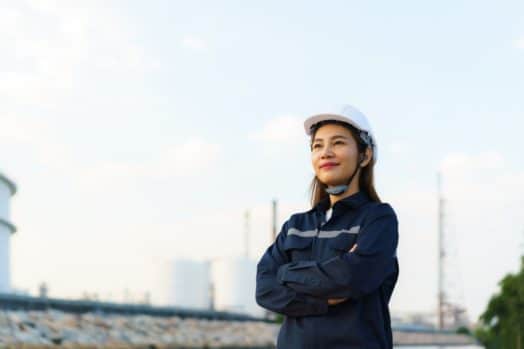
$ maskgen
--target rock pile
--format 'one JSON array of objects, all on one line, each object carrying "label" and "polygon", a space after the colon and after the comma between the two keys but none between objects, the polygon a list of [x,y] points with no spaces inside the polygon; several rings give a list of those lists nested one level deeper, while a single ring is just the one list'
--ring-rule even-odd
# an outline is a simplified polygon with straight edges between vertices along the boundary
[{"label": "rock pile", "polygon": [[191,319],[183,319],[179,317],[155,317],[143,315],[122,315],[91,313],[79,314],[72,314],[54,310],[47,311],[5,311],[0,314],[0,345],[16,344],[37,345],[59,345],[63,346],[86,345],[110,348],[115,347],[143,345],[160,348],[168,346],[177,347],[210,348],[236,347],[241,348],[264,347],[270,347],[274,345],[279,325],[252,321],[234,321]]}]

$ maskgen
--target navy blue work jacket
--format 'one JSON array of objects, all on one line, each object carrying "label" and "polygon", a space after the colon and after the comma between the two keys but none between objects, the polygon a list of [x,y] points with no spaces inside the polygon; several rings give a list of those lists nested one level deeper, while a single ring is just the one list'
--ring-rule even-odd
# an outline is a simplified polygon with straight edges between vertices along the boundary
[{"label": "navy blue work jacket", "polygon": [[[331,219],[325,221],[326,210],[330,207],[329,199],[322,201],[309,211],[292,215],[284,224],[275,241],[265,252],[257,265],[256,288],[256,300],[259,305],[272,311],[285,315],[277,340],[277,349],[389,349],[393,348],[390,316],[388,305],[399,274],[399,268],[396,252],[398,241],[398,220],[390,204],[373,202],[361,191],[334,203]],[[334,305],[328,305],[327,299],[346,298],[344,302]],[[353,252],[348,252],[356,242],[357,246]]]}]

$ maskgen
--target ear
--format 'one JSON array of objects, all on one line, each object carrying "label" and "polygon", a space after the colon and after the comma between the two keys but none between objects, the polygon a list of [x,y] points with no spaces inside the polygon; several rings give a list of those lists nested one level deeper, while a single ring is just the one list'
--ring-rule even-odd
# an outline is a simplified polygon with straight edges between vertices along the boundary
[{"label": "ear", "polygon": [[360,164],[361,167],[365,167],[368,165],[372,158],[373,153],[371,147],[367,147],[365,151],[363,159]]}]

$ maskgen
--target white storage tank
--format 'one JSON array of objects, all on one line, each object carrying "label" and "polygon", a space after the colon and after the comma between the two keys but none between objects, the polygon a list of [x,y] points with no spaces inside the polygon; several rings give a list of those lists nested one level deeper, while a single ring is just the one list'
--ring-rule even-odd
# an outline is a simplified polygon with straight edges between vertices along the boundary
[{"label": "white storage tank", "polygon": [[216,310],[244,313],[255,316],[263,316],[266,312],[256,303],[255,296],[256,261],[243,257],[230,258],[225,258],[217,259],[212,261],[211,274],[214,292],[214,304]]},{"label": "white storage tank", "polygon": [[0,292],[5,293],[10,292],[10,236],[16,231],[16,227],[10,222],[10,199],[16,192],[16,184],[13,182],[0,172]]},{"label": "white storage tank", "polygon": [[210,271],[209,262],[184,259],[175,259],[170,265],[168,269],[168,290],[167,301],[168,305],[192,308],[205,309],[210,309],[211,305],[210,280]]}]

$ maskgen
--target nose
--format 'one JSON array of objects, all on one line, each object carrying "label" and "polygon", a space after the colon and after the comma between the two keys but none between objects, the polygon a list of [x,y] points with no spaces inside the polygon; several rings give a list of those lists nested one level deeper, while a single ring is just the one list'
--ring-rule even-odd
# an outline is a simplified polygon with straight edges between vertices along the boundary
[{"label": "nose", "polygon": [[323,158],[327,158],[333,156],[333,153],[330,145],[326,145],[322,150],[320,155],[322,159]]}]

